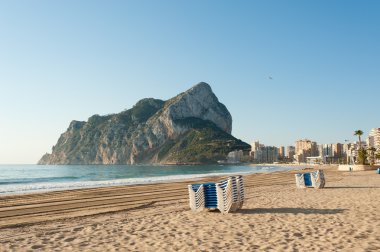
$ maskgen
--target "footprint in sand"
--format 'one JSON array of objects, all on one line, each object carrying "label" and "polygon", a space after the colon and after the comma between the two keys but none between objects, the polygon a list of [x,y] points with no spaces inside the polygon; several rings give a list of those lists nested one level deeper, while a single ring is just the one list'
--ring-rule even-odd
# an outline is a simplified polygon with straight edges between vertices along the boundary
[{"label": "footprint in sand", "polygon": [[300,233],[294,233],[293,236],[299,237],[303,237],[304,236]]},{"label": "footprint in sand", "polygon": [[56,240],[61,240],[65,238],[65,236],[64,235],[60,235],[56,237]]},{"label": "footprint in sand", "polygon": [[85,247],[89,245],[89,243],[87,242],[81,242],[80,245],[80,247]]},{"label": "footprint in sand", "polygon": [[71,230],[75,232],[76,232],[80,231],[84,229],[83,227],[78,227]]},{"label": "footprint in sand", "polygon": [[46,239],[42,239],[42,244],[46,244],[45,245],[49,243],[50,241],[51,240],[44,238]]},{"label": "footprint in sand", "polygon": [[70,242],[76,239],[75,237],[72,237],[65,239],[64,242]]},{"label": "footprint in sand", "polygon": [[34,245],[30,248],[33,249],[39,249],[45,247],[42,245]]},{"label": "footprint in sand", "polygon": [[49,232],[45,232],[45,235],[53,235],[58,233],[58,231],[53,231]]}]

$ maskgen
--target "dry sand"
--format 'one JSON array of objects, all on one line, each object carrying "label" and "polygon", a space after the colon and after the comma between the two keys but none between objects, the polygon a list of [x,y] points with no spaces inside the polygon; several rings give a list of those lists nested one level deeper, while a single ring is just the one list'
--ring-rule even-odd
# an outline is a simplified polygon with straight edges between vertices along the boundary
[{"label": "dry sand", "polygon": [[327,185],[325,189],[295,189],[294,172],[270,173],[245,176],[245,190],[247,198],[242,209],[238,212],[224,215],[216,211],[196,213],[190,211],[188,206],[186,182],[163,184],[92,189],[6,197],[0,198],[0,251],[27,251],[31,250],[46,251],[380,251],[380,176],[371,171],[355,172],[338,172],[331,168],[326,170]]}]

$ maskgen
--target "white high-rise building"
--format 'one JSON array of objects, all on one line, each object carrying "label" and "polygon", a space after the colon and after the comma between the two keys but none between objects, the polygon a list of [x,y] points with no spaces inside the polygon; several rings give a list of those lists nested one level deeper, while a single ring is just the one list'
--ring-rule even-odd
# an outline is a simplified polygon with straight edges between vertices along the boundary
[{"label": "white high-rise building", "polygon": [[254,160],[259,163],[270,163],[277,162],[278,160],[278,148],[273,146],[260,146],[260,148],[254,152]]},{"label": "white high-rise building", "polygon": [[253,143],[252,141],[251,147],[251,151],[255,151],[259,149],[260,145],[259,141],[254,141]]},{"label": "white high-rise building", "polygon": [[373,128],[369,133],[369,135],[367,139],[367,143],[368,147],[374,147],[378,150],[380,150],[380,128]]}]

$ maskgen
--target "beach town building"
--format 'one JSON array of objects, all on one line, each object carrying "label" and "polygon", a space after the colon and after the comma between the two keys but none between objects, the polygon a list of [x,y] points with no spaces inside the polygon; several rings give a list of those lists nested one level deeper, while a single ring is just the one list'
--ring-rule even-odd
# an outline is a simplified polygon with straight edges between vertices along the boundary
[{"label": "beach town building", "polygon": [[346,143],[342,145],[342,149],[343,155],[347,156],[347,154],[349,150],[351,147],[351,143]]},{"label": "beach town building", "polygon": [[286,149],[286,154],[285,154],[288,159],[293,160],[295,153],[295,146],[287,146]]},{"label": "beach town building", "polygon": [[343,145],[340,143],[334,143],[336,144],[332,144],[332,150],[333,156],[338,158],[342,157],[343,151]]},{"label": "beach town building", "polygon": [[344,143],[346,144],[343,144],[342,148],[343,156],[345,159],[345,163],[349,163],[350,161],[350,156],[351,150],[350,152],[351,146],[353,144],[349,143]]},{"label": "beach town building", "polygon": [[313,157],[306,157],[306,163],[309,164],[318,164],[322,163],[322,157],[320,156],[317,156]]},{"label": "beach town building", "polygon": [[241,161],[243,157],[243,151],[241,150],[234,150],[236,151],[229,152],[227,156],[227,163],[237,163],[241,162]]},{"label": "beach town building", "polygon": [[378,150],[380,150],[380,128],[375,128],[371,129],[367,138],[366,144],[367,142],[368,147],[373,147],[377,149]]},{"label": "beach town building", "polygon": [[[347,159],[349,164],[354,164],[356,161],[358,157],[359,143],[359,141],[357,141],[349,144],[349,148],[346,155],[347,155]],[[363,141],[361,143],[361,147],[365,149],[367,148],[367,143]]]},{"label": "beach town building", "polygon": [[301,163],[305,163],[307,159],[307,157],[318,156],[318,152],[317,143],[312,141],[308,139],[302,139],[295,142],[295,153],[294,157],[295,161]]},{"label": "beach town building", "polygon": [[270,163],[277,162],[278,160],[278,148],[273,146],[261,146],[254,154],[254,161],[258,163]]},{"label": "beach town building", "polygon": [[270,163],[277,162],[278,160],[279,152],[277,147],[271,146],[266,146],[262,144],[259,143],[259,141],[253,141],[251,145],[251,153],[250,151],[251,160],[256,163]]},{"label": "beach town building", "polygon": [[348,163],[348,158],[347,158],[350,154],[350,148],[351,144],[348,144],[334,143],[332,144],[322,144],[318,145],[318,149],[319,155],[321,158],[321,162],[326,163]]},{"label": "beach town building", "polygon": [[284,146],[280,146],[278,149],[278,156],[281,160],[282,159],[285,157],[285,147]]},{"label": "beach town building", "polygon": [[319,147],[319,154],[323,157],[331,157],[335,154],[333,154],[333,149],[332,144],[320,144]]},{"label": "beach town building", "polygon": [[253,156],[254,156],[254,153],[259,149],[260,145],[259,141],[253,141],[251,144],[251,150],[250,155]]}]

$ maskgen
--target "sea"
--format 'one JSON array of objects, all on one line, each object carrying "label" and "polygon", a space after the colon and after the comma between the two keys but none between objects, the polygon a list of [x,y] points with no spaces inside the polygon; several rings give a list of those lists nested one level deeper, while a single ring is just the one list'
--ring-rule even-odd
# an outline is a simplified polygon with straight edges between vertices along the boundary
[{"label": "sea", "polygon": [[232,165],[170,165],[166,166],[160,165],[0,165],[0,196],[6,195],[53,191],[73,189],[101,187],[166,182],[188,179],[212,176],[240,175],[264,172],[289,171],[288,170],[300,169],[303,167],[272,166]]}]

